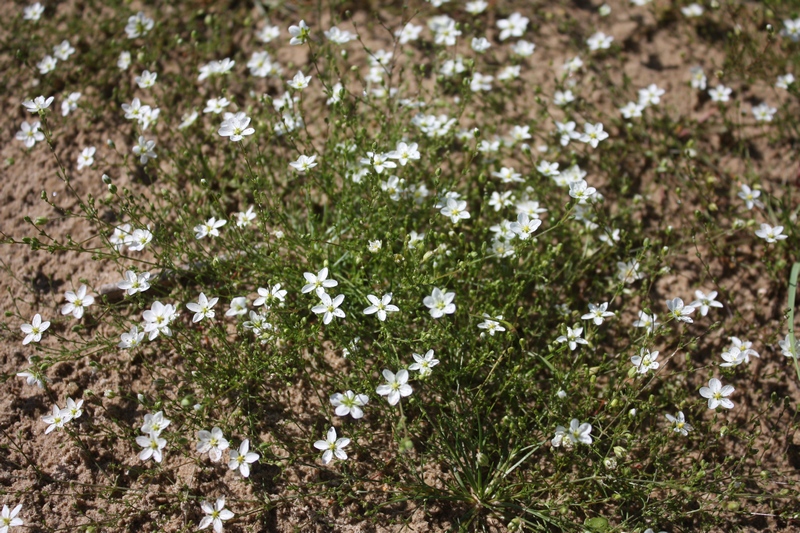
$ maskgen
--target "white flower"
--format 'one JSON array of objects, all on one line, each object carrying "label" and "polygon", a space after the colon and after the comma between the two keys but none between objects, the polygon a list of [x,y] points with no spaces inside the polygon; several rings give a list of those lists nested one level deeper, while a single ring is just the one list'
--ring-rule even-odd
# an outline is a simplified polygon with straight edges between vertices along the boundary
[{"label": "white flower", "polygon": [[367,404],[369,400],[368,396],[364,394],[355,394],[352,390],[348,390],[344,393],[336,393],[331,396],[330,402],[335,408],[335,414],[342,417],[350,415],[355,419],[359,419],[365,416],[361,408]]},{"label": "white flower", "polygon": [[[37,2],[29,6],[26,6],[23,10],[23,19],[35,22],[39,20],[45,9],[39,2]],[[14,511],[19,511],[20,504]]]},{"label": "white flower", "polygon": [[697,89],[701,90],[705,90],[707,85],[707,79],[702,67],[698,66],[694,66],[690,68],[690,76],[691,74],[690,83],[691,87]]},{"label": "white flower", "polygon": [[229,137],[231,141],[236,142],[241,141],[246,136],[252,135],[255,131],[253,127],[249,127],[251,119],[243,112],[239,112],[234,114],[227,112],[218,132],[220,136]]},{"label": "white flower", "polygon": [[777,88],[788,90],[789,85],[793,84],[795,81],[795,77],[790,73],[786,73],[788,74],[778,76],[775,86]]},{"label": "white flower", "polygon": [[23,101],[22,105],[31,113],[38,113],[48,108],[55,98],[53,97],[38,96],[32,100]]},{"label": "white flower", "polygon": [[39,70],[40,74],[44,75],[52,71],[56,68],[57,63],[57,59],[47,54],[41,61],[37,63],[37,67]]},{"label": "white flower", "polygon": [[72,92],[65,98],[61,105],[62,116],[68,116],[70,112],[71,112],[77,109],[77,103],[81,96],[81,92]]},{"label": "white flower", "polygon": [[65,292],[65,297],[68,303],[62,307],[61,312],[64,315],[72,314],[76,319],[80,319],[84,313],[84,308],[94,304],[94,297],[86,294],[87,290],[87,286],[82,284],[79,288],[77,292],[69,291]]},{"label": "white flower", "polygon": [[527,213],[522,212],[518,214],[517,221],[510,224],[510,230],[522,240],[526,240],[541,226],[542,222],[539,218],[530,218]]},{"label": "white flower", "polygon": [[657,319],[657,315],[655,313],[651,316],[644,312],[645,311],[640,311],[638,320],[633,323],[633,327],[641,327],[646,328],[647,332],[653,334],[660,324]]},{"label": "white flower", "polygon": [[701,396],[708,399],[708,409],[716,409],[716,407],[721,406],[727,409],[732,409],[734,406],[733,402],[728,398],[735,390],[733,386],[727,385],[723,387],[719,379],[715,378],[711,378],[708,383],[708,387],[702,387],[699,392]]},{"label": "white flower", "polygon": [[456,311],[456,306],[453,302],[455,296],[454,292],[443,293],[438,287],[435,287],[430,296],[426,296],[423,300],[423,304],[429,308],[431,316],[435,319],[437,319],[447,314],[452,314]]},{"label": "white flower", "polygon": [[638,91],[639,97],[639,104],[645,107],[652,105],[656,105],[660,103],[660,97],[665,94],[665,91],[654,84],[649,85],[649,86]]},{"label": "white flower", "polygon": [[171,421],[164,416],[163,411],[159,411],[154,414],[147,413],[144,418],[143,424],[140,429],[144,433],[154,433],[157,435],[161,433],[164,429],[170,425]]},{"label": "white flower", "polygon": [[[24,524],[23,520],[17,517],[23,505],[19,504],[10,510],[8,506],[4,504],[0,516],[0,533],[8,533],[12,527],[20,526]],[[27,10],[31,7],[39,6],[43,10],[38,3],[26,9],[26,19],[27,17]],[[34,20],[38,19],[38,16]]]},{"label": "white flower", "polygon": [[774,243],[780,240],[787,239],[788,236],[782,234],[784,227],[782,226],[778,226],[772,227],[770,224],[762,223],[759,230],[755,231],[756,236],[765,239],[767,243]]},{"label": "white flower", "polygon": [[568,73],[568,75],[572,75],[581,69],[584,63],[579,56],[575,56],[563,64],[562,69]]},{"label": "white flower", "polygon": [[508,19],[501,19],[497,21],[497,27],[501,30],[498,38],[502,41],[510,37],[521,37],[526,30],[530,20],[519,13],[515,12],[510,15]]},{"label": "white flower", "polygon": [[189,310],[195,313],[192,320],[193,324],[199,322],[205,318],[214,319],[215,313],[212,308],[215,306],[218,301],[216,297],[209,299],[201,291],[197,303],[193,302],[187,303],[186,306]]},{"label": "white flower", "polygon": [[797,345],[796,341],[793,345],[791,336],[788,333],[785,338],[779,341],[779,347],[782,353],[786,357],[797,358]]},{"label": "white flower", "polygon": [[226,312],[226,316],[238,316],[243,315],[247,313],[247,297],[236,297],[231,300],[229,308]]},{"label": "white flower", "polygon": [[402,369],[395,374],[387,369],[383,369],[382,374],[388,383],[380,385],[376,388],[376,393],[382,396],[387,396],[388,405],[394,406],[400,401],[401,397],[406,397],[412,394],[413,390],[407,383],[409,376],[408,370]]},{"label": "white flower", "polygon": [[129,17],[127,25],[125,27],[125,31],[129,39],[133,39],[147,34],[154,27],[154,21],[148,17],[141,11],[136,14],[136,15]]},{"label": "white flower", "polygon": [[615,39],[611,36],[609,36],[602,32],[597,32],[589,37],[587,40],[587,44],[591,51],[596,51],[602,49],[606,49],[610,48],[611,42]]},{"label": "white flower", "polygon": [[229,448],[229,443],[224,437],[222,431],[219,427],[213,427],[211,431],[201,430],[197,433],[197,437],[198,441],[196,445],[197,452],[201,454],[208,453],[212,462],[218,462],[222,456],[222,451]]},{"label": "white flower", "polygon": [[275,301],[284,302],[288,291],[281,289],[281,284],[277,283],[269,289],[265,288],[258,288],[259,298],[256,299],[253,304],[256,307],[269,304]]},{"label": "white flower", "polygon": [[146,461],[151,458],[155,461],[159,463],[163,460],[162,450],[166,447],[166,439],[161,438],[158,433],[151,432],[146,436],[138,436],[136,439],[136,443],[144,449],[139,454],[139,460]]},{"label": "white flower", "polygon": [[742,199],[745,203],[747,209],[752,209],[756,206],[760,208],[764,208],[764,204],[758,199],[761,195],[761,191],[757,189],[753,190],[747,184],[742,184],[738,193],[738,197]]},{"label": "white flower", "polygon": [[461,200],[457,200],[453,198],[448,198],[445,206],[441,208],[440,213],[445,216],[449,217],[453,223],[457,223],[461,220],[470,218],[470,214],[466,209],[467,205],[466,201]]},{"label": "white flower", "polygon": [[345,297],[343,294],[338,295],[332,299],[324,290],[324,288],[320,288],[315,292],[322,302],[312,308],[312,312],[316,314],[323,314],[323,324],[327,325],[332,321],[334,317],[344,318],[345,314],[343,310],[339,308]]},{"label": "white flower", "polygon": [[594,124],[586,123],[584,126],[585,132],[580,136],[579,141],[590,144],[592,148],[596,148],[598,144],[609,136],[607,132],[603,131],[603,124],[601,123]]},{"label": "white flower", "polygon": [[293,78],[288,84],[288,86],[296,90],[301,90],[307,88],[312,77],[310,76],[305,76],[302,72],[298,71],[296,75]]},{"label": "white flower", "polygon": [[724,306],[720,302],[716,301],[717,291],[712,291],[707,294],[699,290],[695,290],[695,297],[697,299],[688,305],[699,309],[702,316],[706,316],[710,307],[721,308]]},{"label": "white flower", "polygon": [[240,228],[246,227],[256,218],[256,214],[254,211],[253,205],[249,206],[247,211],[241,212],[236,213],[236,226]]},{"label": "white flower", "polygon": [[634,118],[638,118],[642,116],[642,112],[646,106],[644,106],[635,102],[629,101],[626,105],[619,109],[622,114],[624,118],[629,119]]},{"label": "white flower", "polygon": [[351,41],[357,38],[358,36],[346,30],[340,30],[338,27],[334,26],[328,30],[323,33],[327,39],[336,44],[341,45]]},{"label": "white flower", "polygon": [[201,502],[200,507],[206,515],[200,520],[199,529],[205,529],[212,525],[214,526],[214,533],[222,533],[223,527],[223,520],[230,520],[234,515],[232,512],[225,508],[225,498],[221,495],[217,500],[213,507],[209,502]]},{"label": "white flower", "polygon": [[131,349],[140,345],[144,338],[145,331],[139,332],[138,326],[135,325],[131,327],[130,332],[123,332],[120,336],[120,341],[117,345],[118,348],[125,349]]},{"label": "white flower", "polygon": [[432,371],[432,367],[433,367],[439,364],[439,360],[434,358],[434,350],[428,350],[424,356],[415,353],[411,353],[416,363],[412,363],[407,369],[413,371],[418,371],[421,377],[427,377]]},{"label": "white flower", "polygon": [[669,414],[665,414],[665,416],[670,423],[672,424],[674,432],[679,433],[684,436],[689,435],[687,434],[695,428],[685,421],[684,413],[680,410],[675,417]]},{"label": "white flower", "polygon": [[392,293],[387,293],[382,296],[380,300],[376,295],[368,295],[367,298],[372,305],[364,309],[363,313],[367,315],[376,314],[380,321],[385,321],[387,316],[387,312],[399,312],[399,308],[395,305],[390,304],[392,297]]},{"label": "white flower", "polygon": [[40,121],[35,121],[31,124],[24,120],[20,127],[20,131],[16,133],[15,138],[23,142],[27,148],[32,148],[38,142],[45,140],[45,136],[43,132],[40,131]]},{"label": "white flower", "polygon": [[230,452],[230,460],[228,465],[230,470],[239,470],[240,474],[245,478],[249,477],[250,471],[250,465],[259,459],[259,454],[249,451],[249,439],[244,439],[237,450],[232,449]]},{"label": "white flower", "polygon": [[476,52],[481,53],[489,49],[491,46],[490,42],[484,37],[473,37],[471,43],[471,48]]},{"label": "white flower", "polygon": [[704,11],[703,7],[699,4],[693,3],[687,6],[681,7],[682,14],[688,18],[698,17],[702,15]]},{"label": "white flower", "polygon": [[300,155],[296,161],[290,163],[289,165],[297,171],[301,173],[305,173],[310,169],[317,166],[316,159],[317,156],[315,155],[310,156]]},{"label": "white flower", "polygon": [[77,165],[77,170],[82,170],[86,167],[92,166],[94,162],[94,155],[96,152],[96,147],[87,147],[82,150],[77,159],[78,167]]},{"label": "white flower", "polygon": [[289,44],[292,45],[300,45],[306,43],[308,39],[309,35],[309,29],[304,20],[301,20],[298,25],[291,25],[289,28],[289,32],[292,37]]},{"label": "white flower", "polygon": [[772,107],[765,103],[758,104],[760,105],[752,107],[752,112],[756,121],[763,121],[767,122],[772,121],[774,115],[777,111],[777,109]]},{"label": "white flower", "polygon": [[218,237],[220,234],[218,230],[228,222],[225,220],[218,220],[213,216],[204,223],[194,227],[194,229],[196,239],[200,239],[207,236]]},{"label": "white flower", "polygon": [[567,335],[562,335],[557,338],[555,342],[567,342],[571,351],[577,349],[577,345],[580,344],[587,345],[589,341],[587,341],[581,337],[583,329],[582,327],[577,328],[573,329],[567,326]]},{"label": "white flower", "polygon": [[322,459],[323,464],[326,465],[330,463],[334,457],[340,460],[347,460],[347,455],[343,449],[350,444],[351,440],[348,438],[337,438],[335,427],[331,427],[327,432],[325,440],[318,440],[312,445],[319,450],[323,450]]},{"label": "white flower", "polygon": [[53,405],[52,414],[43,416],[41,420],[50,425],[45,429],[45,434],[48,434],[57,429],[63,428],[65,424],[69,422],[72,418],[70,414],[67,410],[61,409],[57,405]]},{"label": "white flower", "polygon": [[724,86],[725,85],[718,84],[716,87],[708,90],[708,93],[713,102],[725,102],[729,101],[732,89]]},{"label": "white flower", "polygon": [[631,361],[636,369],[638,374],[645,374],[650,370],[657,370],[661,364],[656,360],[660,352],[656,351],[652,352],[645,348],[641,348],[639,355],[631,357]]},{"label": "white flower", "polygon": [[575,98],[571,90],[564,91],[555,91],[554,96],[554,104],[558,106],[564,106],[571,102],[575,100]]},{"label": "white flower", "polygon": [[153,340],[161,334],[170,337],[172,333],[169,326],[172,320],[178,316],[175,307],[171,304],[164,305],[159,301],[154,301],[150,309],[143,311],[143,318],[146,322],[144,326],[144,332],[149,333],[148,339]]},{"label": "white flower", "polygon": [[638,261],[634,260],[631,260],[627,262],[617,262],[618,273],[617,276],[620,281],[630,284],[645,277],[644,273],[640,272],[640,265]]},{"label": "white flower", "polygon": [[137,85],[142,89],[147,89],[153,87],[156,81],[157,77],[157,73],[144,70],[140,76],[135,76],[134,80]]},{"label": "white flower", "polygon": [[131,53],[128,51],[122,51],[119,56],[117,62],[117,66],[119,69],[124,71],[128,69],[131,63],[132,59]]},{"label": "white flower", "polygon": [[482,338],[487,331],[493,337],[496,333],[506,331],[506,328],[502,326],[499,321],[503,320],[503,315],[496,315],[493,320],[488,314],[483,314],[484,321],[477,325],[478,328],[486,331],[481,333]]},{"label": "white flower", "polygon": [[675,319],[682,322],[691,323],[694,321],[687,316],[695,311],[695,307],[690,305],[686,306],[681,298],[674,298],[670,300],[666,300],[666,303],[671,316]]},{"label": "white flower", "polygon": [[590,445],[592,442],[592,438],[590,434],[592,429],[591,424],[587,423],[581,424],[578,419],[571,419],[569,431],[561,425],[557,426],[554,438],[550,441],[553,447],[560,447],[563,442],[566,447],[579,443]]},{"label": "white flower", "polygon": [[399,44],[406,44],[411,41],[418,40],[420,35],[423,28],[422,26],[413,24],[408,22],[404,27],[400,29],[395,31],[395,36],[397,36]]},{"label": "white flower", "polygon": [[280,28],[277,26],[272,26],[268,24],[256,33],[256,37],[260,42],[268,43],[277,38],[280,34]]},{"label": "white flower", "polygon": [[608,301],[601,304],[597,304],[589,303],[589,313],[584,314],[581,318],[584,320],[593,320],[595,325],[601,325],[605,318],[614,316],[614,313],[607,311],[608,305]]},{"label": "white flower", "polygon": [[527,57],[533,54],[535,48],[535,44],[524,40],[520,40],[515,43],[511,48],[512,53],[519,56],[523,57]]},{"label": "white flower", "polygon": [[47,330],[50,325],[50,321],[42,321],[40,314],[36,313],[32,319],[30,324],[23,324],[19,327],[26,336],[21,344],[26,345],[32,342],[40,342],[43,332]]},{"label": "white flower", "polygon": [[157,158],[157,155],[154,150],[155,144],[156,144],[154,140],[146,140],[144,136],[139,136],[137,144],[133,146],[132,151],[134,155],[138,156],[141,164],[144,165],[151,159]]},{"label": "white flower", "polygon": [[306,271],[303,275],[307,283],[301,290],[303,294],[322,289],[331,288],[338,285],[338,281],[331,279],[327,279],[329,271],[327,267],[323,267],[316,275]]},{"label": "white flower", "polygon": [[582,179],[569,182],[569,195],[577,200],[579,204],[586,204],[588,200],[590,200],[596,192],[596,188],[588,186],[585,180]]}]

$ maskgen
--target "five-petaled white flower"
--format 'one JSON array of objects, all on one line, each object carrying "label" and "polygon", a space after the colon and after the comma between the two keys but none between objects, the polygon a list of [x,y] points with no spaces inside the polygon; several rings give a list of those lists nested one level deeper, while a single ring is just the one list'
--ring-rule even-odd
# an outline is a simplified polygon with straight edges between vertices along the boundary
[{"label": "five-petaled white flower", "polygon": [[21,344],[26,345],[32,342],[40,342],[43,332],[47,330],[50,325],[50,321],[42,321],[40,314],[36,313],[32,319],[30,324],[23,324],[19,327],[26,336]]},{"label": "five-petaled white flower", "polygon": [[387,312],[399,312],[399,309],[396,305],[390,304],[392,297],[392,293],[388,293],[383,295],[380,299],[374,295],[368,295],[367,298],[372,305],[363,310],[364,314],[377,314],[377,318],[381,321],[385,321],[387,317]]},{"label": "five-petaled white flower", "polygon": [[139,454],[139,460],[146,461],[151,458],[159,464],[163,458],[162,450],[166,447],[167,441],[159,436],[159,434],[151,431],[145,436],[138,436],[136,439],[136,443],[144,449]]},{"label": "five-petaled white flower", "polygon": [[72,419],[68,411],[61,409],[57,405],[53,404],[52,413],[53,414],[42,416],[42,421],[49,424],[45,431],[45,434],[49,434],[56,429],[60,429]]},{"label": "five-petaled white flower", "polygon": [[197,436],[198,441],[196,447],[198,453],[203,454],[208,453],[212,462],[217,462],[221,459],[223,450],[228,449],[229,445],[228,441],[224,437],[222,431],[219,427],[213,427],[211,431],[203,430],[198,431]]},{"label": "five-petaled white flower", "polygon": [[466,210],[467,202],[463,200],[457,200],[453,198],[447,198],[446,205],[441,208],[440,213],[445,216],[449,217],[453,223],[457,223],[461,220],[470,218],[470,213]]},{"label": "five-petaled white flower", "polygon": [[774,227],[766,223],[762,223],[759,230],[756,230],[755,233],[758,237],[765,239],[769,243],[774,243],[780,240],[787,239],[788,236],[782,234],[784,227],[779,225]]},{"label": "five-petaled white flower", "polygon": [[486,331],[481,333],[482,338],[487,331],[493,337],[495,333],[506,331],[506,328],[501,325],[500,321],[503,320],[503,315],[496,315],[493,320],[488,314],[483,314],[484,321],[477,325],[478,328]]},{"label": "five-petaled white flower", "polygon": [[383,369],[382,374],[388,383],[379,385],[376,389],[377,394],[383,396],[387,396],[388,405],[394,406],[400,401],[401,397],[406,397],[412,394],[413,390],[411,386],[407,383],[409,376],[407,369],[401,369],[396,374],[387,369]]},{"label": "five-petaled white flower", "polygon": [[669,414],[665,414],[665,416],[672,426],[674,432],[682,434],[683,436],[687,436],[689,432],[693,430],[693,426],[686,422],[683,411],[678,411],[677,416],[673,416]]},{"label": "five-petaled white flower", "polygon": [[368,396],[364,394],[355,394],[352,390],[348,390],[344,393],[336,393],[331,396],[330,402],[335,408],[335,414],[342,417],[350,415],[355,419],[359,419],[365,416],[361,408],[367,404],[369,400]]},{"label": "five-petaled white flower", "polygon": [[47,109],[55,98],[51,96],[46,98],[43,96],[36,96],[33,100],[29,100],[23,101],[22,105],[31,113],[38,113]]},{"label": "five-petaled white flower", "polygon": [[316,159],[316,155],[308,156],[300,155],[296,161],[289,163],[289,165],[297,171],[301,173],[305,173],[310,169],[317,166]]},{"label": "five-petaled white flower", "polygon": [[321,301],[318,305],[312,307],[312,311],[316,314],[323,314],[323,324],[327,325],[332,321],[334,317],[344,318],[345,314],[343,310],[339,308],[345,297],[344,295],[340,294],[332,299],[324,290],[321,286],[316,292]]},{"label": "five-petaled white flower", "polygon": [[650,370],[657,370],[661,364],[656,360],[660,352],[656,351],[652,352],[648,349],[642,347],[639,355],[631,357],[631,361],[635,368],[638,374],[645,374]]},{"label": "five-petaled white flower", "polygon": [[569,182],[569,195],[577,200],[579,204],[585,204],[596,194],[596,188],[588,186],[587,182],[582,179]]},{"label": "five-petaled white flower", "polygon": [[517,221],[510,224],[510,230],[520,238],[520,240],[526,240],[541,226],[542,222],[538,217],[533,219],[525,212],[518,213]]},{"label": "five-petaled white flower", "polygon": [[87,286],[82,284],[79,288],[77,292],[69,291],[65,292],[65,298],[67,299],[67,303],[62,307],[61,312],[64,315],[72,314],[75,318],[79,319],[83,316],[85,307],[91,306],[94,302],[94,297],[86,294],[87,292]]},{"label": "five-petaled white flower", "polygon": [[331,288],[338,285],[338,281],[331,279],[327,279],[329,271],[327,267],[323,267],[316,275],[306,271],[303,275],[307,283],[301,290],[303,294],[322,289]]},{"label": "five-petaled white flower", "polygon": [[706,316],[710,307],[721,308],[724,306],[720,302],[716,301],[717,291],[711,291],[707,294],[699,290],[695,290],[695,300],[689,305],[698,309],[699,309],[701,315]]},{"label": "five-petaled white flower", "polygon": [[96,152],[96,147],[87,147],[82,150],[77,159],[77,170],[81,170],[87,167],[91,167],[94,162],[94,156]]},{"label": "five-petaled white flower", "polygon": [[187,303],[186,306],[189,310],[195,313],[192,320],[193,324],[199,322],[205,318],[214,318],[215,314],[212,308],[215,306],[218,301],[216,297],[209,299],[201,292],[196,303],[192,302]]},{"label": "five-petaled white flower", "polygon": [[614,316],[614,313],[607,311],[609,302],[605,302],[601,304],[597,304],[589,303],[589,313],[584,314],[581,318],[584,320],[593,320],[595,325],[601,325],[605,318]]},{"label": "five-petaled white flower", "polygon": [[671,316],[675,319],[682,322],[692,323],[693,321],[688,315],[694,312],[696,308],[690,305],[686,306],[681,298],[674,298],[670,300],[666,300],[666,303]]},{"label": "five-petaled white flower", "polygon": [[132,151],[134,155],[138,156],[141,164],[144,165],[151,159],[157,158],[157,155],[154,150],[156,144],[154,140],[146,140],[144,136],[138,136],[138,143],[133,146]]},{"label": "five-petaled white flower", "polygon": [[163,333],[165,336],[170,337],[172,333],[169,326],[171,322],[178,315],[175,307],[171,304],[164,305],[159,301],[154,301],[150,309],[143,311],[143,319],[145,320],[144,331],[149,334],[147,339],[153,340]]},{"label": "five-petaled white flower", "polygon": [[[23,520],[17,517],[23,505],[19,504],[10,510],[8,506],[4,504],[0,516],[0,533],[5,533],[9,531],[11,527],[20,526],[24,524]],[[38,3],[33,5],[42,7]]]},{"label": "five-petaled white flower", "polygon": [[249,127],[251,119],[243,112],[237,112],[236,114],[228,113],[224,114],[224,119],[218,132],[220,136],[229,137],[231,141],[236,142],[241,141],[246,136],[252,135],[255,131],[253,127]]},{"label": "five-petaled white flower", "polygon": [[411,353],[416,363],[412,363],[407,369],[413,371],[418,371],[421,377],[427,377],[432,371],[432,367],[439,364],[439,360],[434,358],[434,350],[431,349],[427,351],[424,356],[416,353]]},{"label": "five-petaled white flower", "polygon": [[584,132],[579,139],[582,142],[590,144],[592,148],[596,148],[600,142],[608,138],[608,133],[603,130],[603,124],[601,123],[594,124],[586,123],[584,126]]},{"label": "five-petaled white flower", "polygon": [[571,419],[569,430],[561,425],[557,426],[554,438],[550,441],[553,447],[559,447],[563,444],[568,448],[579,443],[588,445],[592,443],[592,438],[590,434],[592,430],[591,424],[587,423],[582,423],[577,419]]},{"label": "five-petaled white flower", "polygon": [[640,311],[638,316],[639,318],[633,324],[634,327],[642,327],[647,329],[647,333],[653,334],[660,324],[657,319],[657,315],[655,313],[651,316],[644,312],[645,311]]},{"label": "five-petaled white flower", "polygon": [[702,387],[699,392],[701,396],[708,399],[708,409],[715,409],[720,405],[727,409],[732,409],[734,406],[733,402],[728,398],[735,390],[733,386],[729,385],[722,386],[722,384],[720,380],[716,378],[711,378],[708,383],[707,387]]},{"label": "five-petaled white flower", "polygon": [[583,329],[584,328],[580,327],[573,329],[567,326],[567,335],[562,335],[557,338],[555,342],[567,342],[569,346],[570,350],[576,350],[578,344],[582,344],[587,345],[589,342],[581,337]]},{"label": "five-petaled white flower", "polygon": [[435,287],[430,296],[426,296],[423,300],[423,304],[429,308],[431,316],[436,319],[441,317],[446,314],[452,314],[456,311],[456,306],[453,302],[455,296],[454,292],[443,293],[441,289]]},{"label": "five-petaled white flower", "polygon": [[222,219],[218,220],[214,217],[212,217],[202,224],[195,226],[193,230],[195,234],[196,239],[200,239],[209,236],[215,237],[220,236],[219,229],[227,223],[227,221]]},{"label": "five-petaled white flower", "polygon": [[317,449],[323,451],[322,457],[322,461],[325,466],[332,461],[334,457],[340,460],[346,460],[348,455],[344,452],[344,448],[350,444],[351,440],[345,437],[337,438],[335,427],[331,427],[327,432],[325,440],[318,440],[312,445]]},{"label": "five-petaled white flower", "polygon": [[293,78],[288,84],[290,88],[297,90],[302,90],[308,87],[310,81],[312,77],[310,75],[306,76],[299,70]]},{"label": "five-petaled white flower", "polygon": [[201,504],[201,508],[206,515],[202,518],[198,527],[202,530],[212,526],[215,533],[222,533],[223,529],[223,521],[233,518],[234,513],[225,508],[225,497],[219,497],[213,506],[209,502],[203,501]]},{"label": "five-petaled white flower", "polygon": [[149,281],[151,276],[150,272],[145,272],[138,274],[132,270],[127,270],[124,275],[124,280],[117,283],[117,287],[125,291],[129,295],[133,295],[139,292],[143,292],[149,289],[150,285]]},{"label": "five-petaled white flower", "polygon": [[250,477],[250,464],[258,461],[259,454],[250,451],[250,439],[244,439],[240,445],[238,450],[231,450],[231,457],[229,462],[228,460],[228,468],[232,470],[238,470],[242,477]]}]

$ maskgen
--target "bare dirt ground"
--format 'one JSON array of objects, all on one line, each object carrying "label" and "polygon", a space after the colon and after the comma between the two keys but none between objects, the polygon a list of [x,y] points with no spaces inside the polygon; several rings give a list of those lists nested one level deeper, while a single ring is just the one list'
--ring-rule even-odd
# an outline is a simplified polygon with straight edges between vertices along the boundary
[{"label": "bare dirt ground", "polygon": [[[75,363],[57,365],[49,370],[50,396],[14,375],[28,366],[18,326],[0,332],[0,450],[0,486],[6,500],[23,502],[25,523],[30,532],[74,530],[91,521],[102,525],[90,531],[193,531],[202,516],[196,502],[181,497],[189,493],[224,493],[237,502],[237,522],[225,528],[229,532],[304,531],[446,531],[461,510],[396,504],[384,508],[375,516],[364,516],[371,504],[385,500],[380,486],[364,482],[365,502],[328,502],[312,496],[314,484],[329,482],[317,469],[296,465],[277,478],[278,468],[263,464],[254,470],[253,483],[244,483],[234,471],[210,478],[198,464],[168,453],[163,467],[173,475],[143,480],[131,439],[144,412],[130,391],[147,393],[176,376],[154,374],[126,352],[95,354]],[[602,28],[623,46],[619,69],[602,74],[617,80],[626,75],[635,89],[654,83],[667,90],[664,104],[675,113],[685,115],[687,126],[718,112],[687,85],[689,67],[700,64],[711,74],[724,63],[721,39],[698,37],[675,21],[668,23],[626,2],[610,0],[611,15],[603,19],[597,14],[598,2],[492,2],[491,9],[517,10],[535,21],[527,36],[537,47],[522,74],[551,94],[564,54],[564,45]],[[765,442],[772,440],[772,447],[763,449],[762,468],[796,481],[800,478],[800,438],[795,429],[800,389],[791,368],[776,346],[786,300],[786,285],[772,283],[740,259],[758,255],[746,245],[734,242],[714,242],[740,260],[711,259],[707,242],[700,244],[700,258],[689,252],[676,264],[674,277],[663,277],[648,296],[656,303],[677,292],[688,295],[707,267],[725,297],[729,318],[745,328],[760,353],[752,383],[741,387],[739,418],[745,420],[760,410],[773,392],[792,399],[760,413]],[[81,219],[65,215],[77,205],[57,173],[56,161],[44,145],[29,153],[13,138],[22,120],[29,119],[20,102],[37,89],[22,79],[18,85],[0,89],[0,225],[4,233],[18,239],[38,233],[23,217],[48,217],[47,234],[92,243],[97,235]],[[24,245],[4,245],[0,254],[5,271],[0,277],[0,308],[27,316],[39,311],[56,318],[65,292],[87,279],[94,288],[122,279],[120,267],[108,261],[88,261],[84,254],[34,252]],[[798,185],[800,171],[795,154],[784,146],[772,146],[763,138],[752,147],[758,155],[746,161],[727,155],[713,155],[725,143],[721,135],[699,140],[696,147],[709,174],[727,187],[755,174],[772,193]],[[69,395],[86,399],[86,414],[79,422],[78,435],[89,435],[92,425],[111,418],[129,423],[130,435],[85,438],[80,449],[63,431],[45,435],[42,419],[54,402]],[[101,151],[110,137],[124,150],[124,137],[114,129],[125,124],[101,123],[99,129],[77,122],[64,128],[54,149],[71,165],[80,147],[94,145]],[[700,206],[684,204],[653,169],[642,172],[638,190],[652,203],[667,208],[660,220],[642,220],[642,224],[661,225],[665,219],[677,227]],[[368,5],[350,6],[365,43],[380,49],[392,47],[388,32],[376,23]],[[103,196],[102,163],[91,172],[75,173],[70,185],[81,195]],[[728,334],[723,327],[704,335],[695,366],[705,365],[727,341]],[[756,515],[743,518],[749,530],[798,531],[800,524]],[[316,412],[301,385],[285,394],[288,408],[297,415]],[[243,65],[252,45],[252,36],[245,32],[234,36],[232,53]],[[271,513],[247,515],[248,503],[278,501]],[[284,30],[293,20],[289,5],[272,20]],[[750,86],[740,100],[772,93],[770,87]],[[143,191],[146,186],[122,175],[117,183]],[[73,336],[63,324],[54,319],[51,333]],[[59,7],[60,14],[80,13],[80,2]],[[4,50],[0,66],[14,63],[13,50]],[[283,64],[304,61],[301,56],[278,56]],[[381,16],[396,28],[395,8]],[[306,19],[312,28],[326,28],[328,19],[317,21]],[[53,334],[44,343],[56,349],[59,340]],[[489,17],[487,36],[492,41],[495,24]],[[95,89],[86,88],[87,99],[100,98]],[[659,10],[670,9],[670,2],[655,0]],[[736,453],[736,442],[719,454]],[[260,10],[250,9],[250,16],[259,21]],[[521,101],[533,102],[532,95],[522,94]],[[102,335],[102,328],[80,334]],[[609,116],[615,113],[614,103],[608,101]],[[352,30],[352,23],[344,22],[338,26]],[[143,515],[140,509],[161,509]],[[53,207],[40,200],[46,194]]]}]

